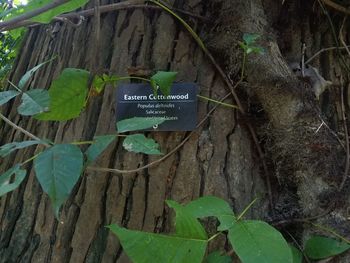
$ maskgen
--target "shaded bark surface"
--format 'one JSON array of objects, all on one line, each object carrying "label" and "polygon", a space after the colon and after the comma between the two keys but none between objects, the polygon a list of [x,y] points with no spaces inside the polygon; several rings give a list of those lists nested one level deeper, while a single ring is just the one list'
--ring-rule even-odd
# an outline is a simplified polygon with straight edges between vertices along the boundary
[{"label": "shaded bark surface", "polygon": [[[129,262],[116,237],[104,227],[109,224],[117,223],[131,229],[155,232],[170,232],[172,212],[163,203],[168,198],[184,203],[203,195],[214,195],[226,199],[236,212],[240,212],[257,196],[261,196],[260,202],[248,212],[247,217],[265,219],[274,222],[315,215],[327,210],[337,201],[336,209],[319,221],[348,236],[347,213],[348,200],[335,190],[343,175],[344,153],[329,130],[323,129],[315,135],[314,128],[320,125],[320,116],[337,123],[335,101],[337,85],[324,94],[320,103],[315,101],[309,87],[294,77],[286,63],[299,60],[301,42],[305,42],[311,55],[322,47],[333,45],[332,33],[326,20],[312,1],[285,1],[284,5],[278,0],[170,1],[175,7],[213,18],[213,22],[206,24],[201,20],[186,18],[195,29],[202,32],[203,38],[228,75],[234,80],[238,79],[242,53],[237,44],[244,32],[261,34],[262,39],[259,44],[267,50],[264,56],[251,56],[247,68],[247,83],[238,91],[249,115],[242,118],[229,108],[219,107],[202,127],[198,129],[180,150],[158,165],[134,174],[121,175],[93,172],[85,172],[71,197],[64,206],[60,222],[55,221],[47,194],[43,193],[33,174],[32,167],[28,165],[30,175],[20,188],[0,199],[0,262]],[[121,76],[127,75],[128,66],[143,66],[152,70],[171,70],[180,72],[177,81],[198,82],[200,94],[218,100],[229,92],[215,69],[182,26],[165,12],[143,9],[130,9],[102,15],[100,60],[95,62],[99,67]],[[88,68],[93,61],[93,36],[91,31],[93,20],[87,20],[77,29],[63,23],[59,32],[52,34],[48,25],[30,29],[11,78],[15,84],[27,70],[58,53],[59,59],[38,72],[28,88],[44,88],[66,67]],[[38,121],[17,115],[18,100],[2,109],[12,121],[40,137],[53,140],[57,143],[66,143],[75,140],[90,140],[95,135],[115,133],[115,88],[107,87],[102,96],[93,100],[79,119],[59,123]],[[159,158],[124,151],[118,139],[99,159],[96,166],[135,169]],[[264,173],[251,136],[245,126],[247,121],[253,123],[261,140],[272,179],[274,213],[270,214]],[[336,83],[342,72],[334,53],[325,53],[314,61],[314,65],[321,69],[324,77]],[[168,152],[178,145],[187,134],[183,132],[153,132],[148,134],[159,142],[163,151]],[[41,149],[30,148],[2,160],[0,166],[1,172],[30,157]],[[24,140],[23,135],[2,123],[0,129],[0,143]],[[205,101],[199,101],[198,118],[200,121],[214,105]],[[292,231],[300,242],[308,233],[299,222]],[[226,240],[220,240],[210,248],[224,246]],[[347,262],[344,257],[333,262]],[[113,1],[102,0],[102,5]],[[324,148],[311,147],[321,144]],[[231,98],[226,103],[235,103]]]}]

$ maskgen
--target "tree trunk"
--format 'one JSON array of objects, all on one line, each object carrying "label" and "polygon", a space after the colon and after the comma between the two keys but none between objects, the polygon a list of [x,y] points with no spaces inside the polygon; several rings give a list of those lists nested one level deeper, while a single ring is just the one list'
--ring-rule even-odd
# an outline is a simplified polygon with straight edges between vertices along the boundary
[{"label": "tree trunk", "polygon": [[[313,54],[321,48],[334,45],[330,27],[317,2],[307,1],[255,0],[190,0],[186,1],[170,1],[174,6],[213,19],[208,23],[200,18],[184,17],[202,37],[230,78],[236,81],[241,69],[242,51],[237,44],[242,38],[242,33],[258,33],[262,39],[259,43],[266,51],[264,55],[249,56],[247,67],[247,82],[237,90],[248,115],[237,114],[230,108],[220,106],[180,149],[160,163],[136,173],[120,174],[86,171],[65,205],[59,223],[55,218],[47,195],[43,193],[34,175],[31,163],[27,166],[29,175],[20,188],[0,199],[0,262],[129,262],[116,237],[104,227],[114,222],[128,228],[152,232],[170,232],[172,214],[163,202],[169,198],[184,203],[204,195],[214,195],[228,200],[238,214],[257,196],[261,197],[248,213],[247,217],[267,220],[279,226],[281,222],[293,225],[293,220],[317,215],[333,209],[318,222],[333,228],[345,237],[349,237],[348,211],[349,199],[344,196],[348,183],[339,193],[337,189],[343,178],[345,153],[330,130],[323,126],[315,133],[325,115],[325,122],[336,119],[336,107],[340,88],[336,84],[323,94],[320,103],[314,99],[309,87],[292,75],[286,63],[300,60],[301,42],[306,42],[308,54]],[[49,25],[30,28],[10,79],[16,84],[24,72],[57,54],[59,58],[38,72],[28,88],[47,88],[52,80],[66,67],[89,68],[92,62],[118,76],[126,76],[130,67],[142,66],[153,71],[170,70],[179,72],[177,81],[198,82],[201,95],[219,100],[229,92],[221,76],[190,35],[178,21],[163,11],[144,8],[132,8],[102,14],[99,61],[94,61],[92,27],[94,20],[89,18],[76,28],[67,23],[62,23],[59,32],[53,32]],[[90,140],[96,135],[115,133],[115,89],[110,86],[88,105],[84,113],[76,120],[64,122],[40,122],[17,114],[18,99],[2,110],[8,118],[41,138],[47,138],[58,143],[66,143],[78,140]],[[127,152],[122,147],[122,139],[118,139],[98,160],[96,166],[128,170],[138,168],[160,158]],[[321,68],[323,76],[337,84],[343,74],[335,52],[322,53],[312,64]],[[151,132],[147,134],[161,144],[162,152],[170,152],[187,137],[187,132]],[[247,123],[257,132],[265,153],[264,160],[268,167],[271,180],[273,203],[269,202],[268,185],[261,160]],[[5,171],[16,163],[24,161],[42,149],[33,147],[12,155],[1,162],[0,171]],[[24,135],[1,123],[0,128],[0,143],[25,140]],[[312,227],[296,223],[292,233],[301,243]],[[215,104],[199,100],[198,119],[202,120]],[[223,247],[226,240],[221,240],[210,247]],[[336,262],[346,262],[350,257],[344,256]],[[101,4],[109,4],[112,0],[101,0]],[[225,103],[236,104],[230,97]]]}]

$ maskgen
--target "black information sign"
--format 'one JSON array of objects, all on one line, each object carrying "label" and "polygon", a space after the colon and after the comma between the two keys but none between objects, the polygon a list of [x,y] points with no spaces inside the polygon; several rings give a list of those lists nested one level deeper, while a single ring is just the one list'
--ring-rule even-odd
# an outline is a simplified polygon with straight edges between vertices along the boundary
[{"label": "black information sign", "polygon": [[164,122],[152,130],[169,131],[190,131],[195,129],[197,122],[197,85],[194,83],[177,83],[172,86],[170,96],[165,96],[160,93],[156,97],[153,93],[151,86],[147,84],[123,84],[118,86],[117,91],[117,121],[135,117],[160,117],[165,118],[165,122]]}]

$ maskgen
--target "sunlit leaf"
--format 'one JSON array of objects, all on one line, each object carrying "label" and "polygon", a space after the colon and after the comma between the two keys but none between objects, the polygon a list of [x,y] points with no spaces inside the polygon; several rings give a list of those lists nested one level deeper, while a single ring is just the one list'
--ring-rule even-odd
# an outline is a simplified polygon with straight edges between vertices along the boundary
[{"label": "sunlit leaf", "polygon": [[[75,1],[70,1],[47,11],[41,14],[30,19],[32,21],[42,23],[49,23],[52,19],[52,18],[61,14],[64,13],[72,11],[82,6],[88,2],[88,0],[73,0]],[[17,7],[12,9],[6,16],[4,20],[9,20],[23,14],[31,11],[37,9],[41,8],[53,2],[51,1],[53,0],[31,0],[28,4],[24,5],[21,5]]]},{"label": "sunlit leaf", "polygon": [[88,90],[87,85],[89,77],[89,72],[84,70],[72,68],[66,68],[56,80],[54,80],[49,90],[50,101],[49,112],[42,113],[34,116],[36,119],[43,120],[47,120],[60,121],[72,119],[78,117],[83,109],[84,108]]},{"label": "sunlit leaf", "polygon": [[126,150],[137,153],[141,153],[153,155],[160,155],[162,154],[159,149],[159,144],[154,141],[153,139],[147,138],[142,134],[132,134],[134,135],[129,135],[125,138],[123,142],[123,146]]}]

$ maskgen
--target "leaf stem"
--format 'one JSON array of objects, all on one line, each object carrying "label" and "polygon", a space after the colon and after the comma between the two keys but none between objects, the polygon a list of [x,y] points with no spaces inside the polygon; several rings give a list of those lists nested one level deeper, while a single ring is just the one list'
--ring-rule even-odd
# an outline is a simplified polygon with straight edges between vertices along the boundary
[{"label": "leaf stem", "polygon": [[[89,144],[93,144],[97,141],[91,140],[93,141],[75,141],[70,143],[70,144],[75,145],[84,145]],[[127,137],[127,135],[119,134],[115,135],[118,137]]]},{"label": "leaf stem", "polygon": [[92,144],[96,141],[74,141],[76,142],[72,142],[69,144],[76,145],[81,145]]},{"label": "leaf stem", "polygon": [[239,109],[238,106],[229,104],[215,100],[204,96],[198,95],[196,96],[198,97],[205,100],[216,103],[217,104],[218,104],[228,107],[236,109]]},{"label": "leaf stem", "polygon": [[39,156],[40,153],[39,153],[35,155],[26,160],[19,165],[22,166],[30,162]]},{"label": "leaf stem", "polygon": [[256,197],[241,213],[237,218],[237,221],[241,220],[241,219],[247,212],[255,203],[258,199],[258,197]]},{"label": "leaf stem", "polygon": [[150,80],[146,78],[140,77],[126,76],[128,77],[118,77],[115,79],[116,81],[123,80],[130,80],[128,79],[133,80],[131,79],[146,81],[146,82],[150,82]]},{"label": "leaf stem", "polygon": [[246,50],[244,50],[243,55],[242,68],[241,66],[242,70],[241,68],[241,74],[240,79],[243,80],[244,78],[245,69],[247,56]]},{"label": "leaf stem", "polygon": [[9,84],[15,88],[18,92],[23,93],[23,90],[19,89],[16,85],[9,80],[8,79]]},{"label": "leaf stem", "polygon": [[349,244],[350,244],[350,240],[342,236],[334,231],[334,230],[324,226],[317,224],[311,223],[313,222],[308,222],[308,223],[317,228],[327,232],[331,234],[345,242]]},{"label": "leaf stem", "polygon": [[219,232],[210,237],[207,241],[208,243],[217,237],[221,234],[222,234],[222,231]]}]

